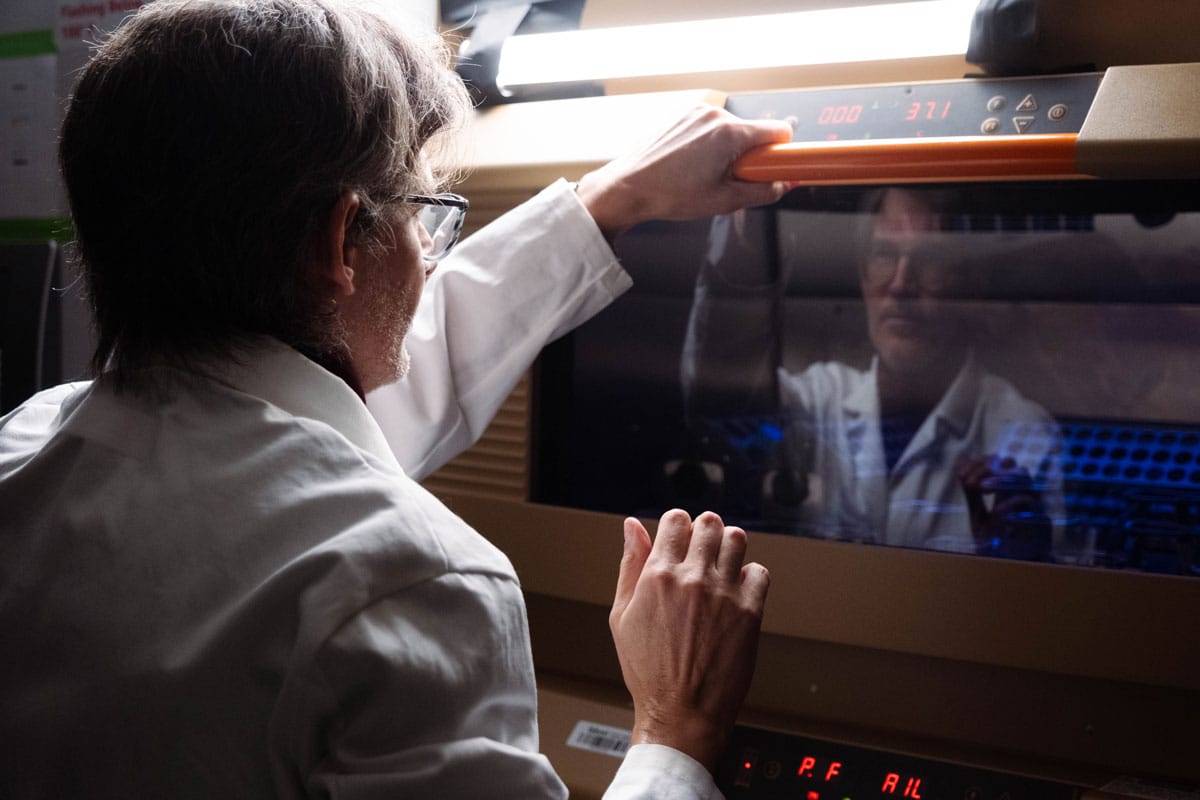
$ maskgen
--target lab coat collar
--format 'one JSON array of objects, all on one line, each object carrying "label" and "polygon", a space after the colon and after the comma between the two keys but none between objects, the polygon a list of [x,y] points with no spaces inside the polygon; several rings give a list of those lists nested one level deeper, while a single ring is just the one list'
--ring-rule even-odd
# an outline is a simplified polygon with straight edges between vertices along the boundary
[{"label": "lab coat collar", "polygon": [[959,438],[965,435],[978,408],[982,373],[973,353],[970,353],[959,372],[931,416],[943,427]]},{"label": "lab coat collar", "polygon": [[313,419],[328,425],[338,431],[357,447],[399,470],[398,461],[388,445],[378,424],[369,412],[364,402],[346,382],[295,350],[272,338],[262,337],[239,351],[235,360],[224,361],[209,372],[213,378],[237,390],[265,401],[295,416]]},{"label": "lab coat collar", "polygon": [[[950,386],[929,416],[941,425],[948,426],[955,434],[961,436],[968,430],[977,405],[982,372],[973,353],[970,353]],[[847,396],[843,403],[843,410],[852,417],[860,419],[874,419],[879,417],[879,409],[877,385],[878,357],[872,358],[865,380],[859,382]]]},{"label": "lab coat collar", "polygon": [[879,415],[879,408],[877,386],[878,356],[874,356],[864,379],[860,381],[850,391],[843,402],[843,409],[851,418],[860,419],[877,419]]},{"label": "lab coat collar", "polygon": [[[930,414],[923,422],[889,473],[894,479],[903,474],[915,461],[926,457],[928,453],[947,437],[963,438],[968,431],[978,403],[982,373],[972,353],[967,358],[951,385]],[[850,392],[843,403],[843,408],[851,422],[847,427],[848,446],[857,463],[860,474],[876,474],[867,468],[873,464],[879,475],[885,473],[882,443],[878,435],[867,436],[868,427],[879,428],[879,406],[877,386],[878,357],[873,360],[865,378]]]}]

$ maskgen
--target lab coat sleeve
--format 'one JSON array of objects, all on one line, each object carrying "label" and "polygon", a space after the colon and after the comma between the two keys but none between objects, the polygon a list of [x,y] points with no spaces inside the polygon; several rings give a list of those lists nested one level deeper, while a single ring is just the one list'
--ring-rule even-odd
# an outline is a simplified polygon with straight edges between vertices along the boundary
[{"label": "lab coat sleeve", "polygon": [[762,243],[775,241],[775,212],[770,209],[750,209],[714,218],[708,236],[708,250],[697,277],[681,358],[681,380],[686,418],[689,423],[701,422],[706,418],[768,414],[778,412],[777,389],[774,368],[780,361],[778,330],[782,330],[782,287],[776,253]]},{"label": "lab coat sleeve", "polygon": [[406,341],[412,362],[410,374],[403,380],[369,394],[367,402],[404,470],[419,480],[474,443],[542,347],[588,319],[631,286],[631,281],[569,183],[560,181],[466,239],[436,271],[428,282]]},{"label": "lab coat sleeve", "polygon": [[[303,681],[305,702],[280,726],[291,734],[293,757],[301,766],[305,795],[353,800],[432,796],[444,800],[491,798],[495,800],[565,800],[568,791],[539,747],[533,667],[520,588],[512,576],[451,572],[377,601],[344,624],[322,648],[309,675]],[[603,800],[722,800],[709,772],[692,758],[667,746],[643,744],[630,748]]]},{"label": "lab coat sleeve", "polygon": [[710,773],[699,763],[681,752],[665,746],[652,744],[639,744],[630,748],[613,782],[605,793],[603,800],[723,800],[723,796],[717,788]]},{"label": "lab coat sleeve", "polygon": [[547,759],[538,752],[535,685],[523,602],[518,584],[511,575],[450,572],[378,600],[349,619],[322,647],[309,674],[300,711],[283,726],[296,737],[292,748],[307,796],[357,800],[396,798],[563,800],[568,793]]}]

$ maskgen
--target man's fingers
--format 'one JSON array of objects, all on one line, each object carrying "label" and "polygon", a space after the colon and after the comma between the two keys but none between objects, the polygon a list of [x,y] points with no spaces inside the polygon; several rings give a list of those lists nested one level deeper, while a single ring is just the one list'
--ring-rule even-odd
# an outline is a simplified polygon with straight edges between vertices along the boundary
[{"label": "man's fingers", "polygon": [[[740,122],[738,131],[736,153],[743,154],[756,147],[787,143],[792,140],[792,127],[785,122],[777,120],[762,120],[764,121]],[[792,187],[784,182],[743,182],[735,180],[735,185],[731,186],[731,197],[729,210],[745,207],[756,207],[776,203]]]},{"label": "man's fingers", "polygon": [[743,124],[743,149],[761,145],[786,143],[792,140],[793,132],[791,126],[782,121],[764,121]]},{"label": "man's fingers", "polygon": [[648,532],[639,520],[631,517],[624,520],[624,548],[620,566],[612,614],[617,617],[629,603],[631,599],[651,549],[651,544]]},{"label": "man's fingers", "polygon": [[707,567],[716,565],[722,546],[722,540],[724,532],[724,526],[720,517],[712,512],[704,512],[697,517],[692,526],[691,536],[687,553],[687,558]]},{"label": "man's fingers", "polygon": [[724,528],[724,534],[716,565],[719,573],[729,581],[737,580],[742,571],[747,545],[747,537],[745,531],[740,528],[731,526]]},{"label": "man's fingers", "polygon": [[656,558],[663,558],[672,564],[681,562],[686,558],[692,533],[692,521],[689,515],[684,511],[676,509],[664,513],[660,519],[653,547],[653,553]]},{"label": "man's fingers", "polygon": [[742,567],[741,572],[742,591],[757,613],[761,613],[764,607],[770,582],[769,571],[762,565],[752,561]]}]

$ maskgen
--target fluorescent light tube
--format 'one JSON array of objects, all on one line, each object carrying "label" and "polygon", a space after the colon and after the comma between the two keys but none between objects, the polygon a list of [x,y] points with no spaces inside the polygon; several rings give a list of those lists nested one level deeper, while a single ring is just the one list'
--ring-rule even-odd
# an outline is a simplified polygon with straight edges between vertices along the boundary
[{"label": "fluorescent light tube", "polygon": [[909,2],[721,19],[514,36],[503,45],[497,81],[503,91],[522,86],[608,79],[881,60],[964,54],[967,46],[972,16],[978,0],[922,0]]}]

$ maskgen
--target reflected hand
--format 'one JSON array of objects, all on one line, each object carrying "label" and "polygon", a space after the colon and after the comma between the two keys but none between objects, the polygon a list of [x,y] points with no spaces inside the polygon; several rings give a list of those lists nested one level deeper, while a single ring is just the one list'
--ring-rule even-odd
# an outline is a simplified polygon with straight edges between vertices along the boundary
[{"label": "reflected hand", "polygon": [[700,106],[688,113],[645,150],[617,159],[585,176],[579,182],[577,192],[601,230],[610,238],[633,225],[650,220],[683,220],[728,213],[744,207],[770,204],[779,199],[789,187],[782,183],[754,183],[733,178],[732,165],[746,151],[757,146],[791,141],[792,130],[785,122],[744,120],[714,106]]},{"label": "reflected hand", "polygon": [[634,702],[633,743],[665,744],[687,754],[713,770],[750,684],[769,579],[767,569],[756,563],[744,564],[747,536],[740,528],[725,526],[718,515],[706,511],[693,522],[685,511],[675,510],[663,514],[653,546],[645,527],[636,519],[625,520],[625,545],[610,623],[623,675]]},{"label": "reflected hand", "polygon": [[[1042,559],[1048,555],[1051,544],[1051,524],[1044,505],[1042,491],[1035,486],[1029,473],[1012,458],[989,455],[973,459],[963,459],[956,466],[956,474],[966,498],[972,530],[977,542],[997,551],[998,555],[1027,559]],[[992,500],[990,510],[984,496],[990,496]]]}]

